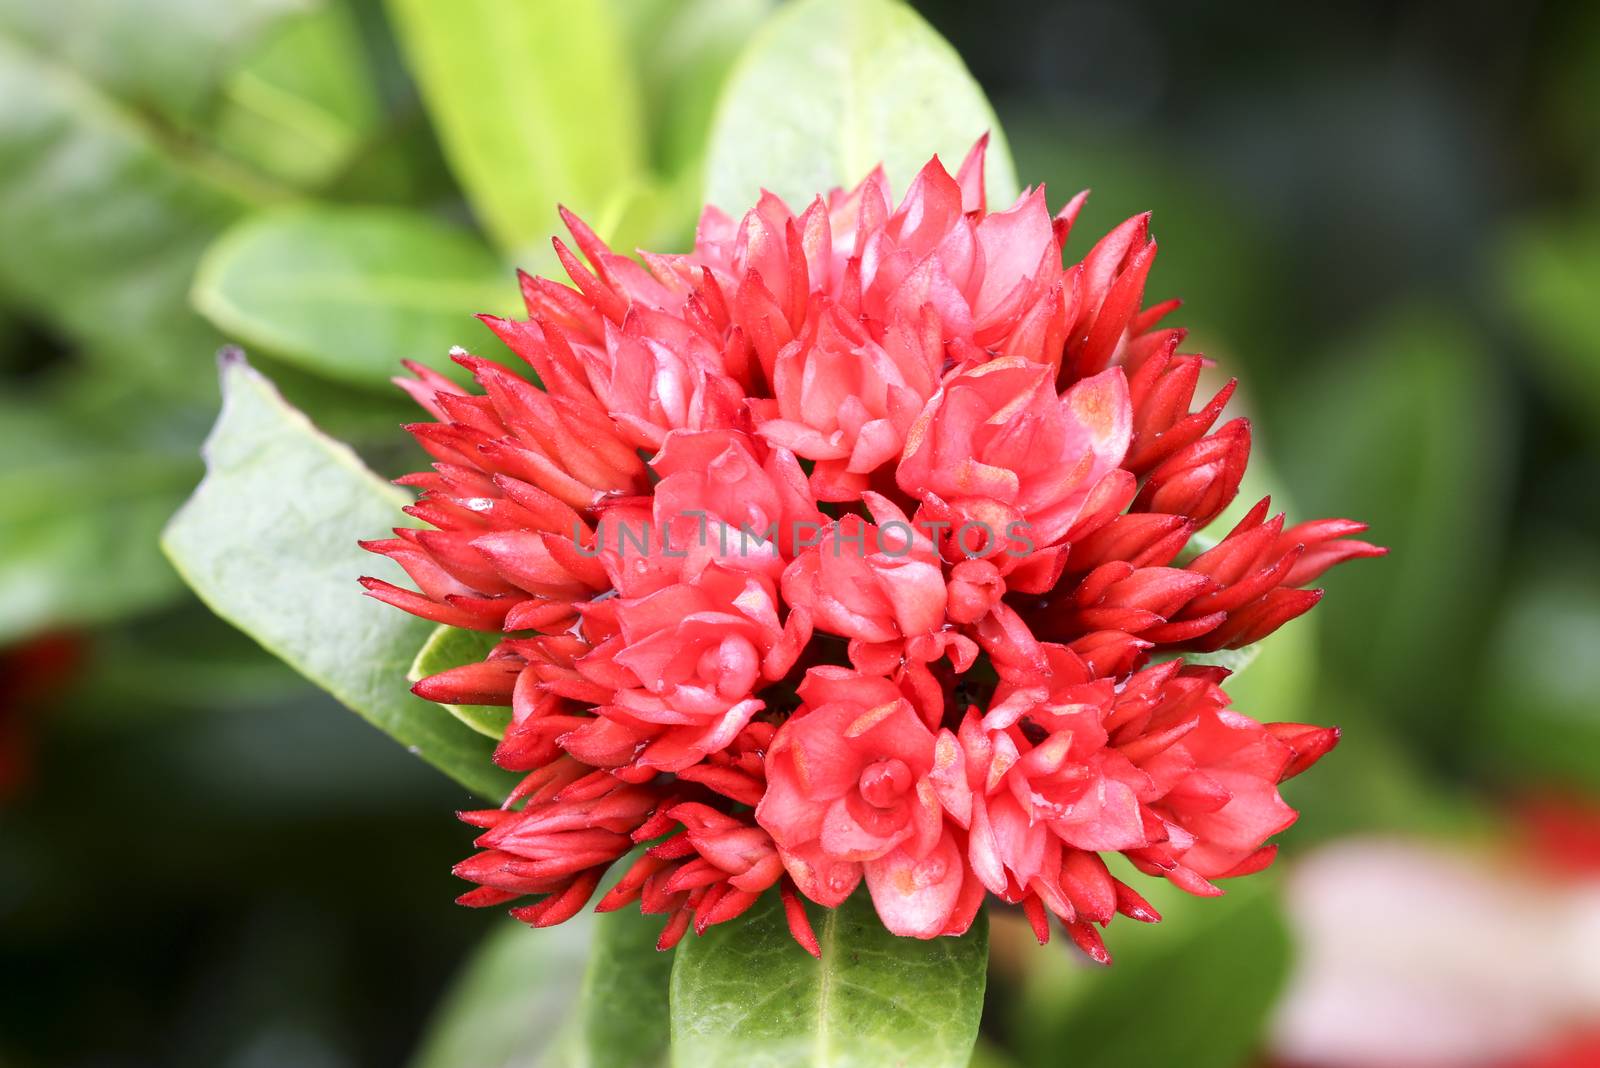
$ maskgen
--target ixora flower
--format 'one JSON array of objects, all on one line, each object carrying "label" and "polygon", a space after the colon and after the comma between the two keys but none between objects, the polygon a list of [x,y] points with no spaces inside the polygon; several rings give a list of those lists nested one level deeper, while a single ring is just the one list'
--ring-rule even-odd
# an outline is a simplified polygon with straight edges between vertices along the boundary
[{"label": "ixora flower", "polygon": [[1344,559],[1382,554],[1346,519],[1285,525],[1264,500],[1201,552],[1189,546],[1236,496],[1251,448],[1248,422],[1217,424],[1233,385],[1194,405],[1203,358],[1178,353],[1184,331],[1159,324],[1176,302],[1142,306],[1155,247],[1144,215],[1120,225],[1069,267],[1062,253],[1083,195],[1052,218],[1041,187],[1000,212],[986,208],[981,141],[953,176],[934,158],[896,205],[880,169],[854,189],[819,196],[799,212],[768,194],[738,221],[708,207],[690,254],[620,256],[568,214],[575,251],[554,242],[573,285],[523,276],[527,320],[483,318],[511,350],[499,360],[456,352],[481,393],[418,366],[401,384],[434,419],[408,428],[436,462],[401,482],[422,491],[408,513],[428,526],[365,545],[403,568],[417,589],[366,578],[371,595],[432,621],[504,635],[487,659],[423,679],[415,692],[438,702],[510,705],[512,717],[494,759],[527,776],[501,808],[461,814],[483,833],[455,873],[476,884],[462,904],[505,905],[535,927],[559,923],[586,905],[611,865],[636,856],[598,908],[639,907],[666,918],[660,947],[735,917],[776,886],[798,943],[817,953],[801,897],[834,908],[862,883],[888,930],[920,939],[964,932],[988,897],[1021,907],[1044,942],[1053,916],[1091,958],[1108,960],[1098,932],[1116,913],[1151,922],[1157,914],[1104,863],[1109,853],[1199,896],[1266,866],[1295,814],[1277,790],[1334,746],[1336,729],[1259,721],[1229,706],[1225,670],[1183,655],[1252,644],[1316,604],[1315,578]]}]

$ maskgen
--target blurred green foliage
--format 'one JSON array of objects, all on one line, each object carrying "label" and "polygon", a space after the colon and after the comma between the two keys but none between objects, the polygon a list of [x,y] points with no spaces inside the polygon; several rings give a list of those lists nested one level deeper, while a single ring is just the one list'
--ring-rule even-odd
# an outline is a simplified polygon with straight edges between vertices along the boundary
[{"label": "blurred green foliage", "polygon": [[[441,816],[472,799],[348,715],[193,601],[156,547],[160,528],[200,478],[198,446],[217,409],[214,351],[238,341],[293,402],[387,476],[415,459],[394,428],[411,410],[384,382],[401,356],[439,363],[450,344],[486,345],[473,313],[515,306],[514,265],[548,271],[555,202],[577,208],[622,245],[682,246],[693,228],[722,86],[772,5],[762,0],[423,3],[418,0],[0,0],[0,499],[0,671],[17,676],[40,635],[68,633],[80,659],[51,702],[0,708],[28,780],[0,787],[0,1063],[11,1064],[388,1065],[407,1059],[451,970],[494,921],[443,905],[456,888],[444,865],[467,840]],[[1330,576],[1325,605],[1285,630],[1231,690],[1252,715],[1344,724],[1343,747],[1288,794],[1305,813],[1287,848],[1373,827],[1470,833],[1508,791],[1600,788],[1600,574],[1600,338],[1590,297],[1600,285],[1600,125],[1593,115],[1600,23],[1593,5],[1348,5],[1306,34],[1244,12],[1159,1],[985,6],[918,3],[995,101],[1024,183],[1049,182],[1052,202],[1093,187],[1072,251],[1128,214],[1151,209],[1161,247],[1150,296],[1183,295],[1192,344],[1246,381],[1242,400],[1298,518],[1334,513],[1370,520],[1390,559]],[[1213,902],[1159,901],[1170,923],[1109,936],[1117,970],[1091,973],[1053,947],[996,965],[1020,1012],[986,1021],[986,1063],[1053,1064],[1068,1043],[1094,1064],[1206,1035],[1220,1066],[1249,1060],[1286,951],[1268,881]],[[507,999],[461,994],[443,1010],[418,1063],[510,1057],[549,970],[577,966],[570,943],[498,939],[463,980]],[[820,85],[740,108],[803,110]],[[1231,979],[1196,966],[1226,944]],[[1162,982],[1236,995],[1191,1001]],[[463,1006],[494,1018],[450,1025]]]},{"label": "blurred green foliage", "polygon": [[[1149,899],[1163,918],[1158,925],[1117,924],[1107,930],[1107,944],[1115,958],[1112,969],[1090,971],[1069,955],[1047,954],[1032,964],[1018,991],[1000,1002],[1012,1014],[1019,1061],[1031,1065],[1056,1064],[1062,1050],[1074,1049],[1073,1063],[1089,1068],[1134,1068],[1159,1063],[1181,1050],[1182,1063],[1193,1068],[1229,1068],[1246,1063],[1258,1049],[1262,1028],[1290,966],[1290,941],[1271,878],[1240,882],[1222,899],[1195,899],[1166,884],[1155,884]],[[1139,881],[1130,866],[1117,876]]]}]

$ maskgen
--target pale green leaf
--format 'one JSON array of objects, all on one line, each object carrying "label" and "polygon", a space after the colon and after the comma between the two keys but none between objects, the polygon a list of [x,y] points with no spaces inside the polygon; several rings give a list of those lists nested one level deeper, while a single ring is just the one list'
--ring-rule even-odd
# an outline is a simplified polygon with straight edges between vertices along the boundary
[{"label": "pale green leaf", "polygon": [[207,253],[194,280],[195,306],[223,332],[314,373],[347,382],[385,387],[404,357],[440,366],[453,346],[481,349],[496,344],[474,314],[510,311],[517,301],[514,277],[474,235],[421,214],[400,209],[303,206],[259,214],[230,229]]},{"label": "pale green leaf", "polygon": [[[432,675],[467,664],[481,662],[501,639],[502,635],[440,625],[420,649],[407,674],[410,682],[417,682]],[[502,738],[512,712],[508,707],[494,706],[444,704],[444,708],[478,733],[497,740]]]},{"label": "pale green leaf", "polygon": [[[318,0],[139,0],[66,0],[49,4],[33,0],[0,0],[0,32],[76,71],[112,95],[142,111],[151,111],[172,125],[187,128],[201,124],[225,73],[278,19],[321,6]],[[8,94],[8,105],[19,102]]]},{"label": "pale green leaf", "polygon": [[755,35],[724,86],[710,141],[706,201],[735,213],[753,204],[762,187],[799,206],[832,187],[855,185],[881,161],[893,188],[901,192],[934,153],[953,170],[982,133],[990,132],[986,187],[991,200],[1004,204],[1016,197],[1017,185],[1008,149],[992,108],[953,48],[916,13],[896,0],[802,0],[785,6]]},{"label": "pale green leaf", "polygon": [[217,613],[413,752],[484,797],[501,798],[512,780],[490,763],[491,743],[439,708],[409,693],[405,672],[434,625],[363,596],[356,580],[367,574],[403,581],[397,567],[357,547],[357,538],[380,536],[397,522],[408,496],[369,473],[350,449],[322,435],[238,355],[224,357],[222,369],[223,407],[205,447],[207,476],[165,530],[162,546],[189,586]]},{"label": "pale green leaf", "polygon": [[388,10],[447,156],[478,217],[503,250],[518,255],[544,248],[559,227],[558,202],[586,215],[597,215],[641,177],[644,156],[637,89],[619,24],[604,0],[464,0],[446,4],[428,0],[390,0]]},{"label": "pale green leaf", "polygon": [[382,116],[371,69],[354,15],[344,4],[328,3],[278,22],[228,76],[210,128],[211,139],[222,151],[275,178],[302,187],[318,187],[332,178],[375,136]]},{"label": "pale green leaf", "polygon": [[863,890],[835,910],[811,910],[823,958],[815,961],[791,940],[778,894],[769,893],[743,916],[679,945],[671,982],[673,1064],[681,1068],[874,1068],[887,1064],[961,1068],[971,1057],[983,1004],[988,947],[987,920],[982,912],[965,937],[922,940],[893,936],[884,929]]}]

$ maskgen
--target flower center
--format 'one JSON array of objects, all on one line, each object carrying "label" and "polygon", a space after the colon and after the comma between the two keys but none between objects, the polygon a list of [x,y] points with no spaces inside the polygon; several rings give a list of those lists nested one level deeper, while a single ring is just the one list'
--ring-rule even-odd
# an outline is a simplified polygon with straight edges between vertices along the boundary
[{"label": "flower center", "polygon": [[738,697],[748,692],[759,675],[760,657],[753,643],[741,635],[730,635],[703,651],[698,661],[696,673],[699,679],[711,684],[724,696]]},{"label": "flower center", "polygon": [[878,808],[892,807],[911,786],[913,777],[910,768],[901,760],[892,758],[871,764],[862,770],[858,783],[860,794],[871,805]]}]

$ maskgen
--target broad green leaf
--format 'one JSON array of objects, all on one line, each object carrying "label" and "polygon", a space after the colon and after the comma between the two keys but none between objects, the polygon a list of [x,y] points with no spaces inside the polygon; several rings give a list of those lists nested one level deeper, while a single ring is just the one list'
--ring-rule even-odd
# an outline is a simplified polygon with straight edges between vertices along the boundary
[{"label": "broad green leaf", "polygon": [[[719,92],[743,46],[775,7],[774,0],[618,0],[617,10],[626,27],[633,62],[639,74],[649,142],[654,162],[662,174],[672,176],[701,167]],[[699,182],[696,172],[692,192],[698,196]]]},{"label": "broad green leaf", "polygon": [[[189,128],[201,123],[221,80],[235,59],[245,53],[263,32],[284,16],[318,7],[317,0],[230,0],[224,4],[202,0],[71,0],[59,3],[42,3],[37,0],[0,0],[0,34],[8,35],[94,81],[112,95],[142,111],[152,112],[174,126]],[[9,94],[5,98],[10,106],[20,102]]]},{"label": "broad green leaf", "polygon": [[[583,912],[566,923],[546,930],[533,930],[511,919],[501,920],[472,956],[432,1016],[409,1068],[534,1068],[558,1063],[551,1058],[553,1042],[571,1017],[580,995],[573,976],[583,967],[597,924],[595,915]],[[619,1030],[632,1023],[627,1015],[614,1021]]]},{"label": "broad green leaf", "polygon": [[1474,761],[1489,776],[1535,786],[1557,784],[1592,792],[1600,789],[1600,660],[1600,563],[1594,540],[1545,536],[1528,545],[1508,585],[1509,599],[1494,619],[1475,715],[1470,725],[1475,742]]},{"label": "broad green leaf", "polygon": [[389,562],[359,549],[356,539],[380,535],[394,525],[408,497],[367,471],[348,448],[323,436],[235,353],[222,359],[223,407],[205,447],[207,475],[167,528],[161,544],[181,575],[211,609],[416,754],[484,797],[501,798],[512,780],[490,763],[491,743],[437,707],[409,693],[404,674],[434,625],[362,596],[356,579],[369,574],[404,580]]},{"label": "broad green leaf", "polygon": [[1076,1068],[1144,1068],[1153,1064],[1181,1064],[1188,1068],[1238,1068],[1259,1048],[1267,1016],[1286,977],[1291,956],[1289,938],[1271,877],[1261,876],[1229,882],[1223,898],[1195,899],[1167,885],[1128,875],[1164,916],[1161,923],[1145,926],[1119,917],[1104,935],[1115,960],[1109,968],[1093,966],[1067,947],[1024,948],[1029,969],[1021,996],[1010,1006],[1021,1064],[1046,1068],[1066,1063]]},{"label": "broad green leaf", "polygon": [[[1371,523],[1370,539],[1391,548],[1390,557],[1342,566],[1318,581],[1330,591],[1316,610],[1327,672],[1354,693],[1382,695],[1374,714],[1412,738],[1448,749],[1466,741],[1457,727],[1460,711],[1473,697],[1469,672],[1419,670],[1417,665],[1471,663],[1485,639],[1480,610],[1500,571],[1501,533],[1493,517],[1502,515],[1510,482],[1509,392],[1479,340],[1445,312],[1415,307],[1366,332],[1283,398],[1276,425],[1294,428],[1275,453],[1303,515],[1344,515]],[[1349,729],[1359,726],[1341,713]]]},{"label": "broad green leaf", "polygon": [[90,371],[74,371],[0,398],[0,455],[16,458],[0,469],[0,623],[0,646],[45,629],[101,623],[160,605],[180,594],[183,587],[156,547],[158,532],[193,482],[198,464],[184,438],[184,413],[138,389]]},{"label": "broad green leaf", "polygon": [[632,906],[596,917],[591,956],[583,979],[568,1057],[563,1064],[572,1068],[654,1068],[665,1065],[670,1035],[669,986],[675,954],[656,950],[664,917],[645,916]]},{"label": "broad green leaf", "polygon": [[467,0],[446,4],[428,0],[389,0],[388,10],[448,158],[478,217],[503,250],[523,259],[528,252],[541,253],[559,227],[556,205],[562,203],[583,215],[598,214],[640,177],[644,157],[638,95],[620,26],[604,0]]},{"label": "broad green leaf", "polygon": [[[628,1068],[655,1068],[665,1062],[668,1039],[668,985],[673,956],[654,949],[662,921],[631,908],[605,914],[583,913],[554,928],[536,931],[519,924],[496,931],[479,949],[432,1020],[410,1068]],[[573,982],[580,968],[582,982]]]},{"label": "broad green leaf", "polygon": [[80,456],[68,471],[55,464],[46,469],[19,467],[0,476],[0,492],[7,500],[0,508],[0,601],[6,608],[0,619],[0,645],[49,628],[107,622],[169,600],[181,588],[156,549],[156,538],[193,476],[189,466],[163,457],[149,458],[107,451]]},{"label": "broad green leaf", "polygon": [[680,249],[691,244],[701,208],[706,144],[720,91],[745,43],[773,9],[773,0],[617,0],[617,12],[625,26],[632,62],[641,85],[651,162],[656,173],[650,181],[638,181],[607,204],[604,214],[588,220],[618,248]]},{"label": "broad green leaf", "polygon": [[736,214],[754,203],[762,187],[799,206],[832,187],[855,185],[881,162],[898,193],[935,152],[953,169],[982,134],[990,133],[986,183],[990,199],[1007,204],[1018,192],[1007,145],[992,108],[953,48],[916,13],[896,0],[801,0],[784,6],[754,37],[724,85],[710,140],[706,201]]},{"label": "broad green leaf", "polygon": [[1246,386],[1260,386],[1274,369],[1279,337],[1299,324],[1281,322],[1292,315],[1293,277],[1273,258],[1287,248],[1249,196],[1219,176],[1166,165],[1167,146],[1156,143],[1137,125],[1106,124],[1085,108],[1075,115],[1052,101],[1019,99],[1006,112],[1007,130],[1019,173],[1046,185],[1052,209],[1084,188],[1093,191],[1072,231],[1066,252],[1069,262],[1083,257],[1105,231],[1137,213],[1150,212],[1160,247],[1146,293],[1149,303],[1180,295],[1184,306],[1169,321],[1190,331],[1184,350],[1221,356],[1223,376],[1199,389],[1208,398],[1228,375],[1238,375]]},{"label": "broad green leaf", "polygon": [[193,303],[219,330],[314,373],[347,382],[385,387],[404,357],[440,366],[453,345],[481,348],[494,343],[491,333],[472,317],[479,312],[506,312],[516,304],[515,278],[475,236],[421,214],[400,209],[301,206],[259,214],[232,228],[207,252],[194,281]]},{"label": "broad green leaf", "polygon": [[[440,625],[420,649],[407,674],[407,678],[414,683],[432,675],[457,667],[483,661],[502,636],[443,625]],[[503,736],[511,714],[510,708],[495,706],[445,704],[445,708],[478,733],[497,740]]]},{"label": "broad green leaf", "polygon": [[1600,212],[1586,216],[1553,218],[1526,224],[1511,233],[1504,256],[1497,257],[1506,294],[1526,333],[1534,343],[1528,347],[1535,369],[1541,372],[1552,396],[1572,409],[1582,427],[1595,435],[1600,427],[1600,324],[1588,310],[1594,293],[1600,285]]},{"label": "broad green leaf", "polygon": [[276,23],[253,52],[228,75],[210,133],[220,150],[275,178],[298,186],[318,187],[337,174],[375,135],[382,116],[370,68],[354,16],[345,5],[328,3]]},{"label": "broad green leaf", "polygon": [[925,941],[893,936],[884,929],[863,890],[834,910],[810,910],[823,957],[816,961],[795,944],[788,931],[779,895],[769,892],[742,918],[710,929],[703,937],[686,939],[677,949],[671,984],[673,1064],[679,1068],[858,1068],[892,1064],[963,1068],[972,1054],[983,1004],[988,947],[987,918],[982,912],[966,936]]},{"label": "broad green leaf", "polygon": [[121,371],[140,371],[197,394],[212,390],[206,365],[220,338],[187,307],[186,292],[199,254],[217,232],[243,210],[248,198],[237,185],[196,159],[178,156],[159,142],[146,124],[72,69],[0,34],[0,214],[0,296],[21,306],[65,336],[113,358]]}]

